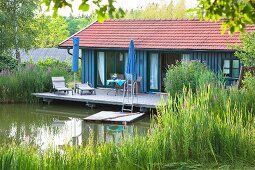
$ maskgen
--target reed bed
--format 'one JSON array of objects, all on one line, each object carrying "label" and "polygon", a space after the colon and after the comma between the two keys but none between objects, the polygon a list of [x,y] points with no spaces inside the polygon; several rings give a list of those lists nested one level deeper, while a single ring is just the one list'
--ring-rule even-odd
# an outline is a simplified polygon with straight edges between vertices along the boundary
[{"label": "reed bed", "polygon": [[239,102],[237,95],[247,99],[248,89],[241,90],[235,89],[231,89],[227,90],[220,87],[206,86],[199,89],[195,95],[191,90],[185,90],[180,94],[175,97],[170,97],[166,105],[162,105],[158,107],[158,115],[153,119],[150,130],[146,136],[134,136],[122,141],[118,144],[112,143],[103,143],[94,145],[91,139],[88,145],[84,146],[65,146],[60,149],[49,149],[45,151],[29,146],[16,146],[0,147],[0,169],[45,169],[49,170],[62,169],[123,169],[176,169],[180,168],[185,169],[195,169],[222,168],[226,169],[239,168],[255,168],[255,119],[251,109],[246,107],[250,105],[245,101]]},{"label": "reed bed", "polygon": [[51,59],[45,61],[41,61],[37,63],[26,63],[21,66],[17,70],[13,70],[12,74],[4,75],[0,76],[0,103],[26,102],[30,103],[38,100],[30,94],[40,92],[45,92],[50,91],[52,87],[51,78],[53,76],[64,76],[67,80],[71,79],[72,75],[70,70],[71,66],[67,63]]}]

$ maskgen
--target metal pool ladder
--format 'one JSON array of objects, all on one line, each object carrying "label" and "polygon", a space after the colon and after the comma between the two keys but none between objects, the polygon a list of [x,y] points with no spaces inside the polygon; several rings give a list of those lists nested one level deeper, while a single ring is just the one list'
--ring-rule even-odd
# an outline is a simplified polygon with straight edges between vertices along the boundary
[{"label": "metal pool ladder", "polygon": [[[133,108],[134,96],[135,96],[134,93],[134,89],[136,86],[136,82],[135,80],[132,84],[132,80],[130,84],[129,84],[127,80],[124,84],[123,98],[122,107],[122,112],[128,112],[132,113],[133,112]],[[130,86],[130,94],[129,96],[128,90]],[[130,99],[131,97],[131,101],[130,103]]]}]

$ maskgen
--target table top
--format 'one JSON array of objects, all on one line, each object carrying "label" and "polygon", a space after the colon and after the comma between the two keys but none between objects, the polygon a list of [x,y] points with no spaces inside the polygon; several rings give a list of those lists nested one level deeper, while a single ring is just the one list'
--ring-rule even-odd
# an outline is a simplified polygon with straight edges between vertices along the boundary
[{"label": "table top", "polygon": [[118,79],[112,80],[114,79],[109,79],[111,80],[107,80],[107,85],[109,85],[111,83],[116,83],[120,86],[122,86],[126,81],[127,80]]}]

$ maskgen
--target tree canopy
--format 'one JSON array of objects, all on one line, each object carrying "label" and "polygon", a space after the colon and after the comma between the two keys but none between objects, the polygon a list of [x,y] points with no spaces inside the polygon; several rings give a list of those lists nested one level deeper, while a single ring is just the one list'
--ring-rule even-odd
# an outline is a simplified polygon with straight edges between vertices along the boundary
[{"label": "tree canopy", "polygon": [[6,1],[1,0],[0,3],[0,54],[1,56],[9,50],[12,49],[16,49],[17,52],[19,48],[20,49],[27,49],[31,48],[31,46],[33,46],[35,42],[34,40],[36,35],[36,29],[33,24],[34,20],[35,11],[38,6],[38,1],[34,0],[4,0]]},{"label": "tree canopy", "polygon": [[70,36],[82,29],[88,25],[96,20],[95,16],[96,15],[92,14],[88,16],[80,16],[78,17],[70,16],[66,18],[65,19],[68,24],[68,29],[70,34],[68,35]]},{"label": "tree canopy", "polygon": [[223,22],[222,27],[222,31],[225,32],[228,28],[232,34],[233,33],[239,31],[244,31],[247,24],[255,24],[255,0],[198,0],[198,6],[194,9],[199,17],[199,18],[207,20],[214,20],[218,21],[221,19],[225,19]]},{"label": "tree canopy", "polygon": [[245,66],[255,66],[255,32],[249,32],[251,33],[246,33],[241,36],[241,40],[242,44],[241,46],[235,46],[234,49],[236,50],[235,55],[236,56],[240,59]]},{"label": "tree canopy", "polygon": [[36,18],[37,22],[35,23],[38,29],[38,33],[36,37],[36,47],[44,48],[48,47],[47,48],[55,47],[61,42],[67,38],[68,38],[69,35],[68,24],[64,18],[60,16],[54,18],[49,16],[45,16],[43,15],[39,17]]},{"label": "tree canopy", "polygon": [[136,9],[128,11],[126,11],[126,14],[124,18],[131,19],[173,19],[190,18],[191,16],[186,11],[185,0],[179,0],[175,5],[173,1],[174,0],[172,0],[168,3],[163,3],[157,4],[159,3],[154,3],[148,4],[148,6],[144,9]]}]

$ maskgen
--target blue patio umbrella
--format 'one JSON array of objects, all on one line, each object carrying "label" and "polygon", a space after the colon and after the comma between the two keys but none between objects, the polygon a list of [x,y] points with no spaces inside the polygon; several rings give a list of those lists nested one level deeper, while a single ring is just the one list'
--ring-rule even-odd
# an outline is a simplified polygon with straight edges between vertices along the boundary
[{"label": "blue patio umbrella", "polygon": [[[133,80],[135,79],[136,75],[136,56],[135,52],[134,41],[131,39],[129,47],[128,55],[127,64],[125,72],[126,74],[126,78],[127,80],[131,80],[130,85],[128,82],[127,87],[127,89],[129,85],[131,89],[131,96],[133,100],[133,95],[134,91],[133,86]],[[124,92],[123,94],[125,94]]]},{"label": "blue patio umbrella", "polygon": [[128,56],[127,62],[127,66],[125,71],[126,73],[131,75],[132,79],[133,80],[136,75],[136,57],[134,43],[133,39],[131,39],[129,47]]},{"label": "blue patio umbrella", "polygon": [[72,71],[74,72],[78,72],[78,66],[79,52],[79,39],[80,41],[79,37],[73,37],[73,51],[72,66]]},{"label": "blue patio umbrella", "polygon": [[78,72],[78,68],[79,62],[78,64],[79,56],[79,39],[80,41],[79,37],[73,37],[73,51],[72,66],[72,70],[74,73],[74,87],[75,89],[75,84],[76,74],[75,76],[76,72]]}]

